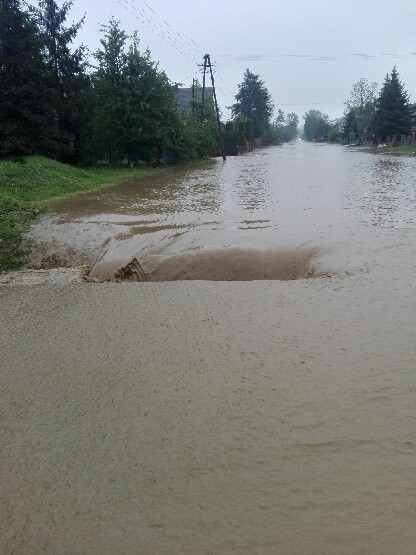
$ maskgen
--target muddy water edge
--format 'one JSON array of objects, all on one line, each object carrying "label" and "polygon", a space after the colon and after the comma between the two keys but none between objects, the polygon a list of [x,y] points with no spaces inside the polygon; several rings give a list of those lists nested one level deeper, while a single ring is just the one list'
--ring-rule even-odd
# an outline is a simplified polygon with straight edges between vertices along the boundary
[{"label": "muddy water edge", "polygon": [[[1,409],[0,429],[2,434],[0,551],[6,553],[338,553],[414,553],[416,542],[416,363],[415,344],[416,160],[300,143],[194,168],[168,170],[160,176],[57,202],[51,215],[31,231],[38,245],[35,266],[88,264],[90,278],[104,283],[76,283],[72,277],[65,282],[65,270],[10,279],[0,287]],[[127,276],[132,264],[146,283],[114,283]]]}]

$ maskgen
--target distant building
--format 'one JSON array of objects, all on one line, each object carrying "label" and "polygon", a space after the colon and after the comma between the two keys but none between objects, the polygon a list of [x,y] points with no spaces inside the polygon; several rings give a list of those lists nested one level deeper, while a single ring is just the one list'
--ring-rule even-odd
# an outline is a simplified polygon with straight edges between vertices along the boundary
[{"label": "distant building", "polygon": [[[192,108],[192,98],[193,100],[192,91],[192,87],[187,88],[177,88],[177,103],[179,110],[183,113],[189,113]],[[195,100],[201,102],[202,98],[202,87],[195,87]],[[213,87],[205,87],[205,98],[212,97],[213,95]]]}]

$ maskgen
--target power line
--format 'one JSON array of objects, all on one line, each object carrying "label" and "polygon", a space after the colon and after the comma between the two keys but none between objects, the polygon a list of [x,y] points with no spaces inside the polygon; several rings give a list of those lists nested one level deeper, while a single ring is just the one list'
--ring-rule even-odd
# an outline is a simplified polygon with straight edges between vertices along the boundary
[{"label": "power line", "polygon": [[186,51],[187,56],[191,57],[194,62],[202,57],[202,50],[199,52],[195,51],[195,46],[187,39],[182,36],[167,19],[166,15],[160,12],[155,6],[153,7],[145,0],[140,0],[133,3],[133,0],[129,0],[131,4],[137,5],[138,8],[150,18],[155,26],[164,34],[166,33],[169,37],[171,42],[179,49],[183,55]]},{"label": "power line", "polygon": [[[117,2],[138,19],[150,30],[156,33],[158,37],[168,43],[191,62],[197,65],[203,54],[203,50],[194,40],[178,30],[165,14],[160,11],[155,5],[150,5],[149,1],[145,0],[117,0]],[[218,66],[216,67],[220,84],[216,84],[218,89],[225,97],[231,96],[234,97],[234,92],[231,90],[232,86]],[[132,13],[132,9],[138,14]],[[137,14],[141,15],[138,18]]]},{"label": "power line", "polygon": [[346,102],[344,101],[332,101],[330,102],[317,102],[313,103],[309,102],[301,103],[279,103],[279,106],[291,106],[320,105],[336,105],[343,104]]},{"label": "power line", "polygon": [[176,50],[186,57],[192,62],[195,62],[184,49],[168,34],[160,32],[160,27],[158,27],[155,20],[147,15],[144,11],[139,8],[130,0],[116,0],[119,4],[139,21],[145,25],[150,31],[154,33],[162,40],[167,43],[171,46]]},{"label": "power line", "polygon": [[243,54],[239,55],[225,54],[216,54],[216,58],[229,59],[233,61],[265,61],[283,58],[292,58],[301,60],[316,61],[336,61],[360,58],[364,60],[371,60],[388,57],[396,59],[400,59],[414,57],[416,56],[416,52],[400,53],[393,53],[383,52],[378,54],[358,53],[327,54],[307,54],[295,53],[273,54]]}]

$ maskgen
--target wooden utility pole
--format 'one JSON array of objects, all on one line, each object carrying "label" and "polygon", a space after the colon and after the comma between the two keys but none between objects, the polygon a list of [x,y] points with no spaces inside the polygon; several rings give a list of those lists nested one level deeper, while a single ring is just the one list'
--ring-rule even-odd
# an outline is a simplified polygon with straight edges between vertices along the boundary
[{"label": "wooden utility pole", "polygon": [[193,118],[194,120],[195,108],[195,78],[193,78],[192,85],[192,112]]},{"label": "wooden utility pole", "polygon": [[206,79],[207,61],[207,55],[209,57],[207,54],[205,57],[204,55],[203,74],[203,84],[202,89],[201,110],[201,121],[203,121],[204,117],[204,111],[205,97]]},{"label": "wooden utility pole", "polygon": [[219,138],[221,147],[222,156],[224,161],[226,161],[225,151],[224,146],[221,123],[217,99],[216,94],[214,78],[212,66],[209,53],[204,56],[203,73],[203,82],[201,106],[201,119],[203,122],[204,114],[205,95],[206,83],[206,72],[209,67],[210,72],[213,94],[215,108],[217,120]]}]

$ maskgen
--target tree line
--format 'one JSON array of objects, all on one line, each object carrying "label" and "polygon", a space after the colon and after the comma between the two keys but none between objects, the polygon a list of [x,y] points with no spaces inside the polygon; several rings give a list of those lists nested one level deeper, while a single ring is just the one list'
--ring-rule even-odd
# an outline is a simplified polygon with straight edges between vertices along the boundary
[{"label": "tree line", "polygon": [[184,113],[178,110],[176,95],[177,87],[151,58],[149,50],[141,52],[137,35],[129,38],[114,19],[101,28],[101,46],[93,55],[93,62],[89,63],[86,47],[73,48],[72,44],[84,20],[72,25],[65,24],[73,1],[67,1],[59,8],[54,0],[40,0],[35,7],[23,6],[20,0],[0,0],[0,158],[17,158],[33,154],[40,154],[65,162],[85,164],[103,160],[113,164],[121,161],[155,163],[168,151],[170,159],[195,158],[210,154],[216,149],[217,131],[212,103],[208,100],[203,121],[193,116],[195,109]]},{"label": "tree line", "polygon": [[[54,0],[39,0],[36,6],[29,6],[20,0],[0,0],[0,158],[19,158],[32,154],[41,154],[62,161],[80,164],[92,164],[102,160],[109,163],[148,164],[204,157],[218,153],[218,132],[212,99],[208,97],[203,119],[198,94],[192,101],[192,110],[178,110],[177,87],[152,59],[149,49],[141,51],[137,33],[129,38],[115,19],[102,26],[100,48],[94,53],[92,64],[85,46],[73,48],[72,44],[84,20],[71,25],[65,24],[73,1],[67,0],[60,8]],[[317,110],[309,110],[304,117],[304,139],[352,142],[384,141],[388,138],[411,134],[412,120],[409,97],[394,67],[377,96],[377,84],[361,79],[353,87],[343,118],[331,122],[327,115]],[[247,69],[235,97],[236,102],[230,107],[232,118],[222,126],[225,147],[230,153],[256,141],[264,146],[294,140],[298,133],[298,116],[294,113],[284,114],[280,109],[273,120],[275,107],[269,91],[260,77]]]},{"label": "tree line", "polygon": [[[73,42],[85,19],[71,25],[66,23],[73,2],[68,0],[60,8],[54,0],[38,0],[37,6],[29,6],[20,0],[0,0],[0,11],[0,158],[19,159],[27,155],[41,154],[61,161],[78,164],[93,164],[101,160],[113,164],[160,163],[162,156],[165,161],[198,158],[218,153],[218,132],[212,99],[208,97],[201,119],[200,95],[196,95],[189,110],[178,110],[177,87],[152,59],[149,49],[141,51],[137,33],[129,38],[114,18],[101,27],[100,48],[90,57],[86,47],[73,48]],[[292,139],[297,134],[297,115],[291,114],[285,118],[280,110],[276,121],[272,122],[274,107],[270,94],[260,77],[247,70],[236,97],[236,103],[231,107],[232,119],[221,128],[229,151],[254,139],[266,145]]]},{"label": "tree line", "polygon": [[317,110],[309,110],[304,117],[304,136],[306,140],[317,140],[360,144],[365,143],[381,144],[389,139],[398,140],[403,136],[411,136],[414,120],[409,97],[404,85],[400,79],[395,66],[391,73],[387,74],[380,92],[377,94],[378,84],[362,78],[353,85],[349,98],[345,104],[345,111],[343,117],[337,120],[330,121],[327,115]]}]

